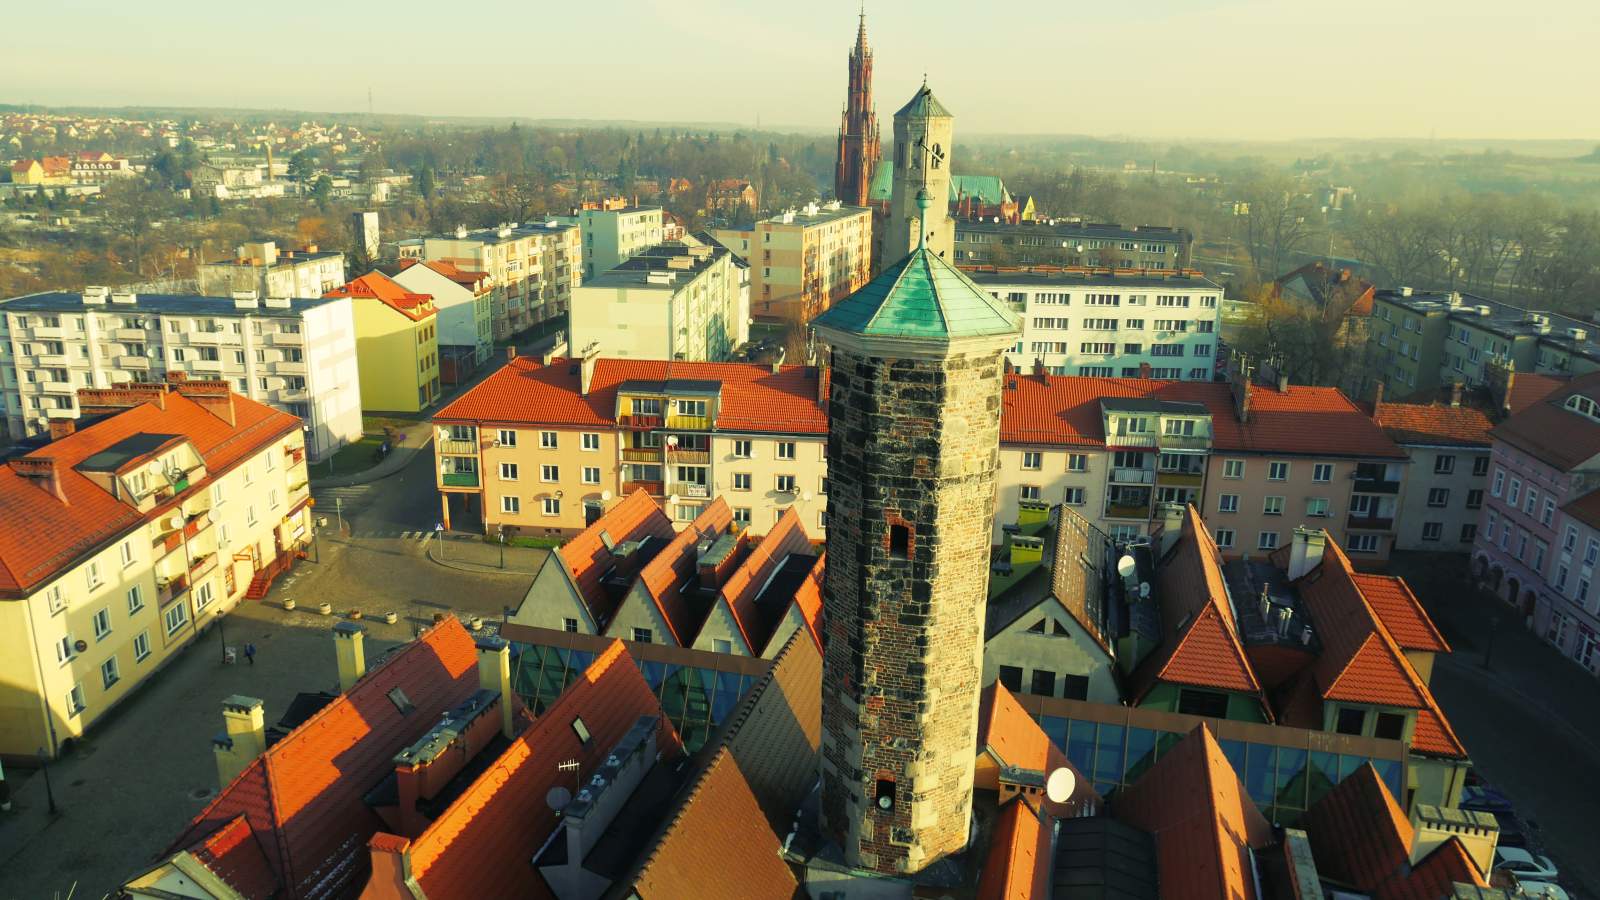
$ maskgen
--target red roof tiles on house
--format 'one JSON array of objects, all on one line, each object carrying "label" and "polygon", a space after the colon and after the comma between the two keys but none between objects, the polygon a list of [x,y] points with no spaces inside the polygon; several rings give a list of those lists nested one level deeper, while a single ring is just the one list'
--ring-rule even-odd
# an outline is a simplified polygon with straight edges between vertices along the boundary
[{"label": "red roof tiles on house", "polygon": [[[1563,409],[1564,402],[1573,395],[1584,395],[1600,403],[1600,371],[1577,377],[1499,423],[1491,432],[1491,437],[1506,442],[1563,471],[1567,471],[1600,454],[1600,423],[1577,412]],[[1524,377],[1517,375],[1517,383]]]},{"label": "red roof tiles on house", "polygon": [[193,854],[198,861],[247,900],[273,900],[281,886],[268,861],[263,848],[251,829],[246,817],[241,813],[193,849]]},{"label": "red roof tiles on house", "polygon": [[1386,401],[1379,404],[1376,420],[1390,438],[1399,444],[1414,444],[1438,446],[1489,447],[1492,442],[1488,434],[1494,425],[1483,411],[1472,407],[1429,404],[1391,403]]},{"label": "red roof tiles on house", "polygon": [[1450,652],[1449,646],[1402,577],[1372,574],[1356,572],[1354,578],[1362,594],[1401,649],[1446,653]]},{"label": "red roof tiles on house", "polygon": [[1452,836],[1415,865],[1406,878],[1392,880],[1381,886],[1374,896],[1374,900],[1436,900],[1441,897],[1453,896],[1453,884],[1464,884],[1485,888],[1489,885],[1459,838]]},{"label": "red roof tiles on house", "polygon": [[[170,849],[174,852],[199,845],[242,814],[261,845],[286,898],[338,897],[364,881],[367,866],[366,841],[382,828],[382,822],[364,801],[364,796],[392,767],[393,755],[432,729],[442,714],[470,696],[477,687],[476,650],[473,639],[455,618],[448,618],[412,643],[408,644],[256,759],[201,812]],[[403,690],[413,709],[403,714],[387,694],[397,687]]]},{"label": "red roof tiles on house", "polygon": [[1563,388],[1572,380],[1571,376],[1557,376],[1534,373],[1520,373],[1515,373],[1504,401],[1506,411],[1514,415],[1521,412],[1530,405],[1544,399],[1552,393]]},{"label": "red roof tiles on house", "polygon": [[1365,764],[1334,787],[1308,810],[1300,826],[1307,832],[1319,874],[1369,893],[1390,879],[1407,873],[1414,834],[1411,824],[1371,765]]},{"label": "red roof tiles on house", "polygon": [[690,525],[677,534],[670,543],[641,569],[635,584],[635,589],[642,588],[654,604],[668,628],[677,646],[692,647],[710,607],[696,610],[689,602],[680,588],[697,577],[697,546],[701,541],[712,540],[727,532],[732,524],[732,512],[720,495],[710,502]]},{"label": "red roof tiles on house", "polygon": [[422,321],[437,314],[431,295],[410,292],[380,271],[374,271],[354,279],[345,285],[328,292],[323,296],[331,298],[375,299],[413,321]]},{"label": "red roof tiles on house", "polygon": [[1570,516],[1593,528],[1600,529],[1600,490],[1595,490],[1581,496],[1563,506],[1562,510]]},{"label": "red roof tiles on house", "polygon": [[598,628],[603,629],[613,616],[617,606],[600,581],[615,562],[612,552],[605,544],[609,538],[612,548],[625,541],[636,541],[651,537],[669,541],[675,534],[672,523],[655,501],[644,490],[636,490],[611,508],[598,520],[563,545],[557,552],[579,592]]},{"label": "red roof tiles on house", "polygon": [[429,260],[407,259],[400,262],[399,270],[404,271],[414,265],[422,265],[451,281],[469,289],[476,291],[483,287],[490,277],[488,272],[462,269],[454,262],[446,260]]},{"label": "red roof tiles on house", "polygon": [[1050,856],[1050,829],[1042,822],[1040,813],[1019,798],[1012,801],[1002,809],[996,820],[979,880],[977,900],[1032,900],[1049,896]]},{"label": "red roof tiles on house", "polygon": [[720,588],[720,599],[727,605],[746,643],[748,654],[762,656],[790,606],[769,603],[766,608],[758,608],[755,601],[772,576],[791,554],[803,554],[809,557],[814,551],[795,508],[791,506],[781,514],[773,527],[757,544],[739,567]]},{"label": "red roof tiles on house", "polygon": [[181,498],[208,489],[213,480],[244,459],[300,429],[300,419],[238,395],[232,397],[234,425],[178,392],[168,391],[160,399],[123,410],[27,454],[23,459],[52,459],[64,501],[19,472],[14,465],[0,465],[0,536],[0,596],[24,596],[82,558],[133,528],[175,508],[179,497],[142,514],[73,468],[91,456],[137,434],[178,435],[188,440],[206,464],[207,478],[192,484]]}]

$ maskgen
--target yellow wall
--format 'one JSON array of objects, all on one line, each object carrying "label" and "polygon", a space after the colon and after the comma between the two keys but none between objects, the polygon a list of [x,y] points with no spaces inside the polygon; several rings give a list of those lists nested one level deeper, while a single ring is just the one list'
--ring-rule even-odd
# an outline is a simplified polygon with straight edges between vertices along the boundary
[{"label": "yellow wall", "polygon": [[416,412],[433,404],[437,398],[439,371],[436,315],[416,321],[377,300],[358,297],[351,302],[356,333],[357,357],[362,405],[365,410]]}]

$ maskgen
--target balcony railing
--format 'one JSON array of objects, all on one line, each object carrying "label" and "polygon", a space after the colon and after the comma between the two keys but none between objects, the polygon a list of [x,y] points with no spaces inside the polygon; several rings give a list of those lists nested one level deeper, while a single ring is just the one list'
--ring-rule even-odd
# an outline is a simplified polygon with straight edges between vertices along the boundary
[{"label": "balcony railing", "polygon": [[1172,471],[1158,471],[1156,478],[1156,483],[1161,485],[1191,487],[1197,487],[1201,485],[1203,477],[1200,473],[1191,473]]},{"label": "balcony railing", "polygon": [[475,472],[453,472],[441,474],[441,484],[446,487],[469,487],[474,488],[479,486],[480,482],[479,474]]},{"label": "balcony railing", "polygon": [[663,496],[663,481],[624,481],[622,486],[623,494],[628,495],[640,489],[653,496]]},{"label": "balcony railing", "polygon": [[673,492],[675,495],[692,498],[707,498],[709,495],[709,489],[707,485],[691,483],[679,483],[674,485]]},{"label": "balcony railing", "polygon": [[444,439],[436,442],[437,447],[442,455],[467,456],[476,456],[478,452],[478,446],[476,441],[470,440]]},{"label": "balcony railing", "polygon": [[1153,470],[1138,468],[1113,468],[1111,472],[1111,481],[1115,483],[1134,484],[1148,484],[1153,483],[1154,474]]},{"label": "balcony railing", "polygon": [[662,415],[636,414],[626,414],[619,417],[619,424],[624,428],[636,430],[651,430],[663,428],[663,419]]},{"label": "balcony railing", "polygon": [[662,459],[662,448],[623,448],[622,453],[623,460],[627,462],[650,463],[659,463]]},{"label": "balcony railing", "polygon": [[186,593],[190,586],[190,579],[186,576],[180,576],[167,580],[164,584],[158,577],[157,589],[158,605],[164,606]]},{"label": "balcony railing", "polygon": [[115,367],[123,369],[133,369],[146,370],[150,368],[150,361],[147,357],[135,355],[122,355],[115,358]]},{"label": "balcony railing", "polygon": [[145,343],[154,333],[141,328],[119,328],[111,331],[109,336],[112,340],[137,343]]},{"label": "balcony railing", "polygon": [[196,581],[216,567],[217,563],[217,555],[214,551],[199,557],[191,562],[188,569],[190,582]]},{"label": "balcony railing", "polygon": [[1148,503],[1130,503],[1108,502],[1106,508],[1106,516],[1110,518],[1137,519],[1147,519],[1151,513]]},{"label": "balcony railing", "polygon": [[709,416],[680,415],[676,414],[667,417],[667,427],[675,429],[703,431],[709,429],[711,420]]},{"label": "balcony railing", "polygon": [[272,364],[272,368],[273,374],[280,375],[305,375],[307,372],[306,364],[302,361],[279,360]]},{"label": "balcony railing", "polygon": [[1382,494],[1398,494],[1400,487],[1400,482],[1375,479],[1358,478],[1355,479],[1353,491],[1357,493]]},{"label": "balcony railing", "polygon": [[40,389],[44,393],[62,395],[71,395],[75,393],[76,389],[70,382],[62,381],[39,382]]},{"label": "balcony railing", "polygon": [[271,344],[275,346],[304,346],[304,335],[300,333],[281,332],[272,333],[271,340]]},{"label": "balcony railing", "polygon": [[64,328],[60,326],[52,326],[34,325],[29,330],[32,339],[38,340],[53,339],[60,339],[66,337],[66,332]]},{"label": "balcony railing", "polygon": [[1347,528],[1357,530],[1392,530],[1394,521],[1393,516],[1374,516],[1351,514],[1347,521]]},{"label": "balcony railing", "polygon": [[706,465],[710,463],[710,454],[708,450],[672,447],[667,447],[667,458],[674,463]]},{"label": "balcony railing", "polygon": [[1175,435],[1163,434],[1158,437],[1158,446],[1167,450],[1207,450],[1210,445],[1210,440],[1207,436],[1187,435]]},{"label": "balcony railing", "polygon": [[216,360],[197,359],[193,360],[188,363],[190,369],[197,373],[205,373],[220,374],[224,368],[224,364],[220,359]]}]

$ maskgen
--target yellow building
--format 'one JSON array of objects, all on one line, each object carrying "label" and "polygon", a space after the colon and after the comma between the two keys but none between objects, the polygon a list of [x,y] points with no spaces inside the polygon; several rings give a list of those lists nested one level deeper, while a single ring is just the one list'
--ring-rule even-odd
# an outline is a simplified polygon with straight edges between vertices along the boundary
[{"label": "yellow building", "polygon": [[56,440],[0,467],[0,652],[0,755],[19,757],[58,753],[63,743],[77,738],[241,598],[259,596],[310,540],[309,489],[300,419],[234,394],[223,381],[193,381],[80,391],[84,411],[109,414],[76,431],[76,420],[54,419]]},{"label": "yellow building", "polygon": [[750,230],[718,229],[712,235],[750,265],[751,313],[761,319],[804,323],[866,284],[871,271],[872,225],[869,208],[841,205],[835,201],[822,206],[814,204],[755,223]]},{"label": "yellow building", "polygon": [[430,295],[412,293],[379,271],[374,271],[328,293],[326,297],[350,297],[355,326],[360,389],[363,407],[368,410],[416,412],[431,406],[439,397],[440,381],[436,308]]}]

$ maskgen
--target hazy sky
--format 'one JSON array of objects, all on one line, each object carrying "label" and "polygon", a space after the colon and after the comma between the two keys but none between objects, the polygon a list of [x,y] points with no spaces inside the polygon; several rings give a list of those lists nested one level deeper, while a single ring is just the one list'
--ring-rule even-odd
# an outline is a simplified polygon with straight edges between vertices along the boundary
[{"label": "hazy sky", "polygon": [[[868,29],[876,57],[875,90],[883,125],[927,73],[932,87],[957,116],[957,133],[1057,133],[1208,138],[1375,137],[1588,138],[1600,133],[1600,5],[1588,0],[1133,0],[964,0],[868,0]],[[59,0],[9,3],[0,24],[0,102],[365,110],[369,85],[377,112],[733,122],[822,130],[836,129],[857,13],[854,0],[476,0],[472,2],[336,0],[315,4]]]}]

